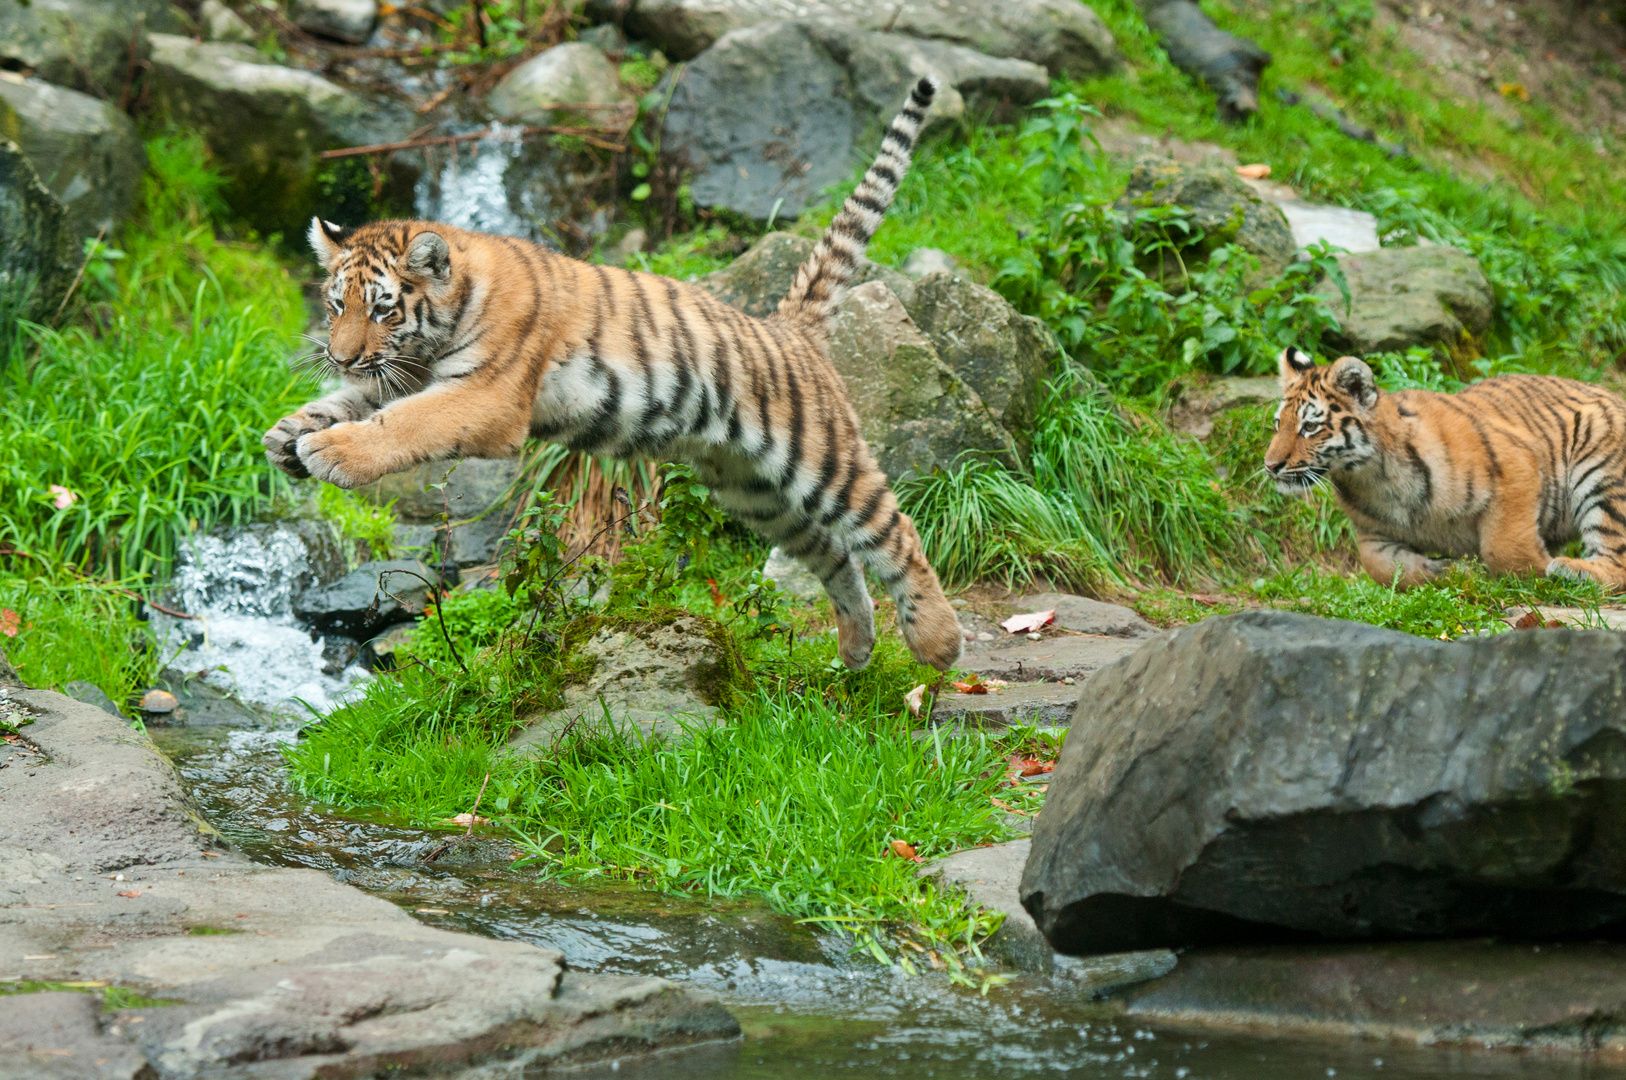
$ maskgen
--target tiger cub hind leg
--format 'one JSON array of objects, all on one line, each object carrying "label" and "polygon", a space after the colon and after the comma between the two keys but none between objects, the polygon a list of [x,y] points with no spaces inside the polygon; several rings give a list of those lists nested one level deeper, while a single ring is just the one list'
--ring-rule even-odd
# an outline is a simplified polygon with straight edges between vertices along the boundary
[{"label": "tiger cub hind leg", "polygon": [[901,513],[890,490],[885,490],[879,513],[872,520],[880,527],[873,529],[858,529],[853,544],[854,553],[883,584],[895,605],[899,630],[917,661],[945,672],[959,661],[964,641],[959,621],[926,557],[911,518]]},{"label": "tiger cub hind leg", "polygon": [[876,639],[873,604],[866,587],[862,568],[849,554],[832,550],[827,535],[814,540],[814,549],[803,555],[794,542],[785,548],[820,580],[832,605],[837,623],[839,656],[849,670],[863,670],[870,661]]},{"label": "tiger cub hind leg", "polygon": [[1593,580],[1609,591],[1613,592],[1626,590],[1626,552],[1594,553],[1582,558],[1562,557],[1553,558],[1546,564],[1545,575],[1577,581]]}]

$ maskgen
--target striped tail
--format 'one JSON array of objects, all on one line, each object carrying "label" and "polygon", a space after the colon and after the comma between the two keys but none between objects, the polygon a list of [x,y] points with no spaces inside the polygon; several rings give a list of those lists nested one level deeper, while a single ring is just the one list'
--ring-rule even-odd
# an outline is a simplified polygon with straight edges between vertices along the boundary
[{"label": "striped tail", "polygon": [[831,223],[806,262],[798,270],[796,278],[778,309],[779,316],[821,331],[857,272],[859,261],[879,227],[910,164],[910,156],[938,87],[937,78],[927,75],[917,82],[904,109],[893,119],[883,137],[880,154]]}]

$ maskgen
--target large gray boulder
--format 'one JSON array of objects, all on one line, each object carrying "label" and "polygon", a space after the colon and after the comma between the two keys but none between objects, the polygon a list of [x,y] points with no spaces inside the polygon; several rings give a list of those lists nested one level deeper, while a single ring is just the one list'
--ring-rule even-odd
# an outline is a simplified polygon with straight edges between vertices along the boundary
[{"label": "large gray boulder", "polygon": [[[555,46],[522,63],[506,74],[487,97],[487,107],[495,115],[529,124],[546,125],[555,123],[556,110],[547,106],[557,103],[576,103],[596,105],[631,105],[633,97],[621,84],[616,68],[599,49],[582,42],[567,42]],[[607,110],[591,110],[586,113],[588,120],[605,120]]]},{"label": "large gray boulder", "polygon": [[[849,318],[873,322],[878,336],[871,340],[853,330],[831,341],[832,357],[855,398],[866,396],[858,411],[865,424],[950,415],[927,403],[949,395],[940,405],[943,410],[958,409],[966,447],[1006,454],[1011,444],[1024,442],[1033,420],[1038,392],[1057,349],[1052,335],[1040,321],[1023,315],[995,292],[960,275],[939,271],[916,281],[893,269],[863,259],[854,286],[877,282],[901,302],[907,328],[882,311],[872,299],[855,306]],[[702,278],[700,284],[731,305],[760,318],[774,311],[815,244],[812,239],[776,232],[766,236],[728,267]],[[874,399],[867,396],[883,381],[898,382],[902,376],[886,375],[875,367],[882,352],[902,346],[904,358],[923,355],[907,342],[921,336],[937,357],[922,370],[918,397],[897,409],[880,406],[882,398],[902,402],[891,390]],[[949,461],[936,452],[915,459],[914,468],[927,470]],[[927,445],[893,432],[882,443]],[[946,451],[941,428],[927,441]],[[1005,435],[988,430],[983,419],[991,420]],[[867,440],[880,429],[865,427]],[[939,364],[947,368],[948,376],[936,372]]]},{"label": "large gray boulder", "polygon": [[0,137],[15,141],[28,157],[44,183],[63,204],[71,239],[109,235],[134,206],[146,160],[143,144],[131,119],[106,101],[33,78],[0,76]]},{"label": "large gray boulder", "polygon": [[1479,336],[1490,328],[1494,311],[1494,294],[1476,258],[1458,249],[1438,245],[1386,249],[1342,256],[1338,260],[1350,290],[1351,304],[1347,312],[1342,295],[1333,283],[1325,282],[1317,289],[1340,322],[1340,330],[1332,336],[1333,344],[1355,354],[1402,350],[1416,345],[1455,345],[1466,335]]},{"label": "large gray boulder", "polygon": [[[772,313],[789,290],[799,266],[811,255],[816,241],[776,230],[765,235],[729,265],[700,279],[698,283],[726,303],[759,319]],[[912,302],[915,283],[900,272],[862,258],[853,284],[881,281],[907,305]]]},{"label": "large gray boulder", "polygon": [[41,181],[31,162],[14,141],[0,139],[0,348],[10,343],[17,319],[48,320],[57,309],[77,269],[72,236],[62,204]]},{"label": "large gray boulder", "polygon": [[1088,681],[1034,831],[1021,900],[1056,949],[1077,954],[1226,942],[1501,934],[1559,936],[1595,933],[1626,920],[1626,820],[1618,811],[1626,791],[1626,636],[1600,631],[1523,632],[1444,643],[1368,626],[1285,613],[1256,612],[1208,620],[1162,636]]},{"label": "large gray boulder", "polygon": [[0,61],[9,61],[52,83],[91,93],[100,97],[116,99],[138,70],[132,67],[147,56],[146,34],[150,31],[180,29],[169,0],[10,0],[0,5]]},{"label": "large gray boulder", "polygon": [[838,308],[830,334],[830,355],[859,418],[860,430],[881,467],[895,482],[949,467],[964,451],[977,451],[1015,464],[1018,455],[1014,441],[973,387],[945,364],[930,339],[913,324],[900,300],[881,282],[873,281],[851,289]]},{"label": "large gray boulder", "polygon": [[1268,279],[1282,270],[1296,255],[1297,248],[1289,222],[1278,207],[1266,201],[1230,169],[1222,165],[1182,163],[1163,157],[1144,157],[1134,164],[1124,197],[1119,204],[1123,208],[1174,206],[1190,211],[1190,222],[1204,232],[1203,240],[1192,248],[1200,256],[1223,244],[1237,244],[1260,260],[1260,273]]},{"label": "large gray boulder", "polygon": [[733,30],[670,79],[671,96],[663,127],[663,149],[695,173],[690,190],[699,206],[723,208],[758,219],[795,217],[826,188],[846,179],[873,156],[880,128],[904,105],[910,88],[923,74],[938,73],[945,84],[928,122],[962,116],[967,109],[1033,102],[1048,92],[1048,77],[1040,66],[1016,60],[997,59],[960,47],[827,23],[771,21]]},{"label": "large gray boulder", "polygon": [[972,386],[1002,426],[1020,439],[1032,429],[1041,385],[1060,348],[1052,333],[1041,320],[1023,315],[995,291],[952,272],[938,271],[919,279],[906,306],[912,321],[933,341],[946,365]]},{"label": "large gray boulder", "polygon": [[317,204],[318,154],[325,149],[387,141],[406,136],[417,119],[400,106],[366,99],[311,72],[272,64],[248,45],[225,43],[199,43],[177,35],[151,34],[152,56],[148,82],[154,111],[158,118],[201,132],[232,181],[225,194],[232,209],[261,230],[292,236],[302,235]]},{"label": "large gray boulder", "polygon": [[1052,74],[1078,77],[1110,72],[1121,60],[1111,33],[1093,10],[1076,0],[1010,0],[1000,3],[965,3],[958,0],[914,0],[902,5],[864,0],[589,0],[587,12],[602,21],[620,20],[632,34],[655,43],[676,60],[695,57],[731,31],[769,21],[795,19],[827,21],[864,30],[885,31],[918,39],[962,45],[992,56],[1021,59],[1044,66]]}]

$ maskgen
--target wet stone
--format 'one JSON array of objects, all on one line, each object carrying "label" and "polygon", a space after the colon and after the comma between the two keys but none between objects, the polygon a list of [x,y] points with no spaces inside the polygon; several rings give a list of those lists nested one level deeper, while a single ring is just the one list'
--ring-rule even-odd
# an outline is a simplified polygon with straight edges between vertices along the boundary
[{"label": "wet stone", "polygon": [[418,560],[387,560],[367,563],[331,585],[306,591],[293,604],[293,613],[323,633],[337,633],[356,638],[369,636],[368,632],[394,623],[410,621],[423,613],[429,588],[440,580],[438,574]]},{"label": "wet stone", "polygon": [[65,991],[0,995],[0,1075],[9,1080],[150,1080],[154,1075],[145,1055],[118,1034],[103,1028],[99,994]]},{"label": "wet stone", "polygon": [[1052,682],[1071,677],[1080,681],[1086,676],[1137,651],[1143,643],[1140,639],[1109,636],[1057,635],[1052,632],[1036,643],[1011,634],[990,643],[968,642],[959,667],[985,678],[997,678],[1014,683],[1042,681]]},{"label": "wet stone", "polygon": [[100,688],[84,680],[72,680],[63,685],[63,693],[77,701],[93,706],[121,719],[128,719],[115,702]]}]

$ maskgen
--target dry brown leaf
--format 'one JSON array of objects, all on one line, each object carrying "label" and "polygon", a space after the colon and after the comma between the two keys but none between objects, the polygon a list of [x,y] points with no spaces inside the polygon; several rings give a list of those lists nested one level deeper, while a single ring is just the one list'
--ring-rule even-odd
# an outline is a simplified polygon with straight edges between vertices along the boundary
[{"label": "dry brown leaf", "polygon": [[142,890],[131,890],[127,891],[122,891],[116,894],[121,897],[134,898],[140,897],[142,894]]},{"label": "dry brown leaf", "polygon": [[917,862],[923,861],[913,846],[902,839],[889,841],[889,852],[898,857]]},{"label": "dry brown leaf", "polygon": [[1254,163],[1235,167],[1235,172],[1242,177],[1252,179],[1263,179],[1269,177],[1271,173],[1271,166],[1263,163]]}]

